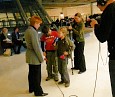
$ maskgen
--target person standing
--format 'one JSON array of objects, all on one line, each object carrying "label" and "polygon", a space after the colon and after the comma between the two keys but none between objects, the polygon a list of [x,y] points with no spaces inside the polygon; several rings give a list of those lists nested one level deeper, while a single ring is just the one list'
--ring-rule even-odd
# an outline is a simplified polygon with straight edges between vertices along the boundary
[{"label": "person standing", "polygon": [[41,43],[42,51],[43,51],[45,56],[47,60],[46,59],[47,69],[48,78],[47,76],[46,81],[51,80],[49,79],[54,78],[55,81],[58,81],[58,67],[56,63],[56,51],[53,44],[54,42],[58,37],[58,32],[56,31],[49,30],[51,29],[47,26],[44,26],[42,29],[43,36],[42,34],[41,39]]},{"label": "person standing", "polygon": [[40,43],[39,42],[37,29],[41,26],[40,25],[42,22],[41,18],[37,16],[32,16],[30,19],[30,25],[26,31],[25,32],[25,39],[27,47],[26,56],[26,61],[29,65],[28,81],[29,83],[29,91],[30,93],[34,92],[34,95],[37,96],[44,96],[48,95],[48,93],[44,93],[41,86],[41,65],[44,59],[43,58],[42,51],[40,47]]},{"label": "person standing", "polygon": [[57,50],[58,64],[58,70],[61,76],[61,81],[57,84],[63,84],[64,82],[65,86],[65,87],[69,87],[70,85],[70,80],[67,68],[67,60],[69,53],[69,48],[70,48],[68,43],[67,42],[67,37],[68,39],[67,34],[68,32],[66,27],[61,27],[59,31],[59,40],[54,44]]},{"label": "person standing", "polygon": [[99,25],[97,21],[93,19],[93,21],[92,19],[90,24],[92,28],[93,26],[94,28],[94,32],[98,40],[102,43],[107,41],[108,48],[109,54],[110,52],[109,57],[109,70],[111,85],[112,90],[112,94],[113,96],[111,97],[115,97],[115,1],[113,0],[97,0],[97,6],[102,12],[100,24]]},{"label": "person standing", "polygon": [[80,74],[86,71],[86,66],[84,52],[84,47],[85,43],[84,36],[84,26],[85,28],[84,22],[82,18],[82,15],[80,13],[76,13],[74,17],[74,20],[72,26],[69,26],[68,30],[69,29],[73,31],[73,37],[75,46],[74,55],[74,67],[71,69],[74,69],[79,70],[78,74]]}]

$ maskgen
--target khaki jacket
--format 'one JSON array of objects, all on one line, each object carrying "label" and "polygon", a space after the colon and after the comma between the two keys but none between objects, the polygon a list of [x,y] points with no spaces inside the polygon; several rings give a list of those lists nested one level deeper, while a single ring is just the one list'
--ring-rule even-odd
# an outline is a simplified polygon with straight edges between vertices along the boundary
[{"label": "khaki jacket", "polygon": [[38,34],[36,30],[32,27],[31,26],[29,27],[28,28],[25,32],[25,36],[24,34],[27,47],[26,56],[26,61],[28,64],[39,65],[43,62],[43,58],[42,51],[40,47],[39,39],[38,38]]}]

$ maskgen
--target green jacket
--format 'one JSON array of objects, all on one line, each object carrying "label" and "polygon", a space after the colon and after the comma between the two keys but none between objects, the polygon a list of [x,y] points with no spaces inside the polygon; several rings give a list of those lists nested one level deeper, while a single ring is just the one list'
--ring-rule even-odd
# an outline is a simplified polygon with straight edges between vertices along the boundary
[{"label": "green jacket", "polygon": [[81,23],[74,23],[72,27],[73,29],[72,28],[73,32],[73,36],[74,40],[78,41],[79,42],[83,42],[84,40],[84,26],[85,28],[84,22],[79,22]]},{"label": "green jacket", "polygon": [[39,39],[38,38],[38,34],[36,30],[32,27],[31,26],[29,27],[28,28],[25,32],[25,36],[24,34],[26,43],[27,46],[26,57],[26,62],[30,64],[36,65],[40,65],[43,61],[43,57],[42,52],[40,46]]}]

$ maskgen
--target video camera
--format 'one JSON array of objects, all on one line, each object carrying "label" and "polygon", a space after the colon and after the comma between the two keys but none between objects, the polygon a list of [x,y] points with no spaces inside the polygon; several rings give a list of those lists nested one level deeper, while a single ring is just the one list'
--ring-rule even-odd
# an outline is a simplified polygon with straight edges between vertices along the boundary
[{"label": "video camera", "polygon": [[91,15],[90,14],[89,19],[86,20],[85,27],[90,27],[90,24],[92,20],[93,19],[97,20],[98,24],[100,24],[101,18],[101,14],[93,14],[95,15]]}]

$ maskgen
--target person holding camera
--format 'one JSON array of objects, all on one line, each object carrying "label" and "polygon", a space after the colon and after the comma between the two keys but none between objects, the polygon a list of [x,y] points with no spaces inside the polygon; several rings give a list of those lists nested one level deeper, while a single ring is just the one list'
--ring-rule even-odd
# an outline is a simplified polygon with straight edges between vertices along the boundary
[{"label": "person holding camera", "polygon": [[102,12],[100,24],[99,25],[97,21],[93,19],[90,24],[91,24],[91,27],[94,27],[94,32],[98,40],[102,43],[107,41],[108,48],[109,54],[109,70],[111,85],[112,90],[112,94],[113,96],[111,97],[115,97],[115,4],[114,0],[97,0],[97,6]]},{"label": "person holding camera", "polygon": [[84,36],[84,27],[85,27],[83,19],[81,14],[80,13],[76,13],[74,17],[74,22],[73,20],[72,26],[69,26],[68,29],[73,31],[73,37],[75,46],[74,55],[74,67],[71,69],[79,70],[78,74],[80,74],[86,71],[86,66],[84,52],[84,47],[85,43]]}]

